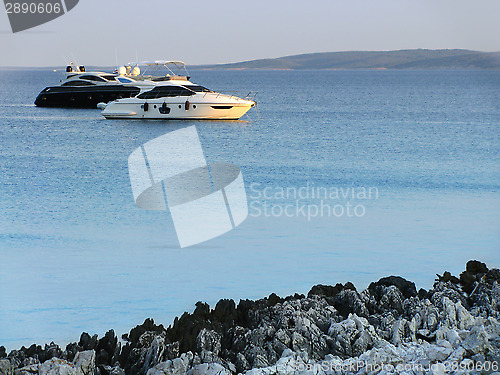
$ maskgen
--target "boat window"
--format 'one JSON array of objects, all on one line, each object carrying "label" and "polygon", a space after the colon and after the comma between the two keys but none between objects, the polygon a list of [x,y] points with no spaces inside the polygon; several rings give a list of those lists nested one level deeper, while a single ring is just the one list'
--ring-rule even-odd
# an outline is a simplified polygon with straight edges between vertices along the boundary
[{"label": "boat window", "polygon": [[149,76],[149,80],[156,82],[167,81],[173,80],[178,81],[189,81],[187,80],[191,77],[172,75],[168,75],[166,76]]},{"label": "boat window", "polygon": [[198,92],[213,92],[213,91],[209,89],[199,85],[187,85],[183,86],[193,91]]},{"label": "boat window", "polygon": [[123,77],[116,77],[117,80],[122,83],[131,83],[135,82],[135,81],[129,78]]},{"label": "boat window", "polygon": [[155,88],[151,90],[138,95],[138,98],[143,99],[149,99],[165,97],[188,96],[194,95],[194,93],[181,86],[160,86]]},{"label": "boat window", "polygon": [[230,109],[234,107],[230,105],[229,105],[212,105],[211,108],[216,109]]},{"label": "boat window", "polygon": [[91,86],[95,85],[95,83],[84,81],[79,81],[76,80],[72,81],[66,82],[61,86]]},{"label": "boat window", "polygon": [[115,76],[113,75],[102,75],[101,77],[109,81],[115,81]]},{"label": "boat window", "polygon": [[163,77],[152,77],[151,80],[152,81],[156,82],[167,81],[171,80],[171,77],[167,76]]},{"label": "boat window", "polygon": [[85,75],[78,77],[81,79],[93,81],[104,82],[106,82],[106,80],[98,76]]}]

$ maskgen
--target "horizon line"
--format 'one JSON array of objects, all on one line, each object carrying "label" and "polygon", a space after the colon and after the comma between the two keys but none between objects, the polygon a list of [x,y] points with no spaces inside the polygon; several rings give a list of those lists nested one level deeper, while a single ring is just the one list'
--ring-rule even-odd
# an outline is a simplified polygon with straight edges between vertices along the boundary
[{"label": "horizon line", "polygon": [[[500,53],[500,51],[484,51],[461,48],[439,48],[435,49],[429,48],[412,48],[408,49],[377,50],[351,50],[329,51],[302,53],[281,56],[277,57],[265,57],[233,62],[213,63],[203,63],[190,65],[193,67],[215,66],[237,64],[265,60],[272,60],[291,57],[300,56],[320,54],[335,53],[370,52],[391,52],[414,51],[462,51],[480,53],[489,54]],[[68,66],[64,64],[62,65],[35,65],[37,66],[29,65],[0,65],[0,69],[16,69],[43,68],[43,69],[50,68],[60,68]],[[115,67],[115,65],[94,65],[90,64],[85,66],[100,67]],[[244,68],[247,69],[254,69],[258,70],[260,68]],[[268,69],[272,71],[277,69]]]}]

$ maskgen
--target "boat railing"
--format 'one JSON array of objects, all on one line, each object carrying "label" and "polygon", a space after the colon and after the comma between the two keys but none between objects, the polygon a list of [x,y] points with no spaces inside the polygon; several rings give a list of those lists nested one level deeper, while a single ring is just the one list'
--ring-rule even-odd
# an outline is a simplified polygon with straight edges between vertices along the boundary
[{"label": "boat railing", "polygon": [[232,90],[234,91],[215,92],[215,91],[204,92],[204,97],[207,95],[212,94],[216,94],[216,97],[226,96],[226,97],[239,99],[250,100],[254,100],[258,93],[257,91],[251,91],[247,93],[246,91],[236,91]]}]

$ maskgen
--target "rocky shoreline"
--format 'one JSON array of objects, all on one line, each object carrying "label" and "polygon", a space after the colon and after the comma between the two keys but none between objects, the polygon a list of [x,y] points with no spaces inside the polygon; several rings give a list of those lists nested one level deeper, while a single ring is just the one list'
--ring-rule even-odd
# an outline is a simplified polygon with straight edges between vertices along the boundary
[{"label": "rocky shoreline", "polygon": [[64,350],[55,344],[35,345],[6,353],[5,348],[0,346],[0,375],[99,375],[242,374],[251,375],[294,374],[478,374],[500,372],[500,271],[477,261],[469,261],[464,272],[457,277],[447,272],[438,276],[432,290],[416,290],[415,284],[398,276],[390,276],[370,284],[366,290],[360,292],[350,283],[332,286],[315,285],[306,296],[299,294],[282,298],[274,294],[256,301],[242,300],[236,305],[233,300],[220,300],[212,310],[206,303],[198,302],[193,313],[185,313],[166,328],[149,319],[122,336],[122,342],[111,329],[102,338],[83,333],[78,342],[68,344]]}]

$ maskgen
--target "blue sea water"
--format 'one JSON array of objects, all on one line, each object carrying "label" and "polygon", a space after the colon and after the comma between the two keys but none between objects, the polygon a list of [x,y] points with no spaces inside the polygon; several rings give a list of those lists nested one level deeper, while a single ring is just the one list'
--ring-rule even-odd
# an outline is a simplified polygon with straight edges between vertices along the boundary
[{"label": "blue sea water", "polygon": [[[492,267],[500,267],[500,71],[192,71],[193,81],[219,91],[258,91],[259,106],[241,121],[180,122],[105,120],[97,110],[35,108],[32,103],[40,90],[59,81],[62,73],[49,71],[0,70],[0,344],[10,348],[53,340],[61,344],[77,340],[82,331],[101,334],[113,327],[119,335],[149,317],[167,325],[182,312],[191,310],[198,299],[214,304],[219,298],[261,298],[273,292],[282,295],[308,291],[313,284],[351,281],[360,289],[383,276],[397,274],[416,282],[417,287],[430,288],[436,274],[448,270],[457,275],[468,259],[480,259]],[[195,124],[208,162],[231,162],[241,167],[250,204],[249,217],[236,229],[220,237],[189,248],[180,249],[169,213],[139,210],[134,203],[128,175],[127,157],[138,146],[163,134]],[[313,214],[324,203],[338,214],[303,215],[309,209]],[[329,191],[329,196],[313,197],[313,192]],[[348,204],[358,215],[346,212]]]}]

